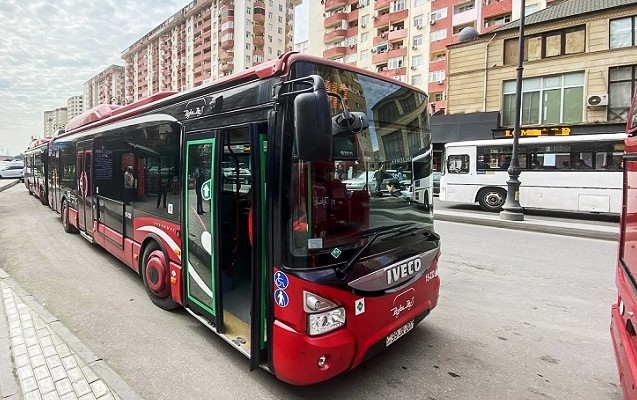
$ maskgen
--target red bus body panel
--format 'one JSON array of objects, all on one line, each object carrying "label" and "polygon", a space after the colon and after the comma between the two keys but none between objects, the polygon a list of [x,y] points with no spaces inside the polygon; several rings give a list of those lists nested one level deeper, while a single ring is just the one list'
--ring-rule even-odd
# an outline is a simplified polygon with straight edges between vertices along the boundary
[{"label": "red bus body panel", "polygon": [[[437,256],[429,269],[417,280],[393,293],[375,297],[364,297],[364,310],[356,316],[355,303],[363,298],[349,291],[328,287],[289,276],[289,284],[285,291],[290,295],[287,307],[281,307],[274,301],[274,322],[272,338],[273,358],[272,363],[274,372],[279,379],[295,385],[306,385],[324,381],[355,367],[368,357],[385,348],[386,337],[409,322],[425,315],[437,305],[440,282],[437,272]],[[346,312],[346,322],[345,326],[323,335],[312,337],[306,334],[307,317],[303,305],[303,290],[326,298],[343,307]],[[326,364],[322,369],[317,365],[320,356],[327,356]]]},{"label": "red bus body panel", "polygon": [[620,230],[616,272],[616,284],[618,292],[617,303],[612,305],[610,329],[620,381],[623,390],[624,398],[628,400],[637,399],[637,392],[635,385],[637,378],[637,319],[634,314],[637,310],[637,135],[637,90],[633,98],[626,129],[628,136],[625,142],[623,196],[623,206],[620,221]]}]

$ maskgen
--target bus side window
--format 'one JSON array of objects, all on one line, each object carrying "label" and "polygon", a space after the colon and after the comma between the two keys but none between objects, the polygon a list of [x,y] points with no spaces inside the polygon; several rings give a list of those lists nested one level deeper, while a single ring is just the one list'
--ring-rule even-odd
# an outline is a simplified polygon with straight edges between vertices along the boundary
[{"label": "bus side window", "polygon": [[447,160],[447,171],[450,173],[469,173],[469,155],[450,155]]}]

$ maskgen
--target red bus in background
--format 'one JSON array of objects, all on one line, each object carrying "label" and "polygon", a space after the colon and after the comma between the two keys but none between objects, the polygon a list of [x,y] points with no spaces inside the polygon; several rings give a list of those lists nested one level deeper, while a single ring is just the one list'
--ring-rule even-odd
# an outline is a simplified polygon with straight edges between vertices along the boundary
[{"label": "red bus in background", "polygon": [[25,152],[24,183],[29,193],[39,198],[43,205],[48,205],[48,185],[47,181],[48,165],[47,161],[48,153],[48,145],[51,138],[45,138],[41,139],[34,139],[28,146]]},{"label": "red bus in background", "polygon": [[637,310],[637,90],[632,99],[626,130],[628,136],[625,142],[625,152],[623,158],[623,205],[620,220],[620,228],[616,282],[618,293],[617,302],[611,306],[611,323],[610,327],[620,379],[625,399],[637,399],[637,389],[635,385],[637,377],[637,318],[635,314]]},{"label": "red bus in background", "polygon": [[158,306],[167,310],[180,305],[251,360],[251,369],[263,367],[290,384],[303,385],[324,381],[351,369],[411,331],[437,305],[440,282],[436,271],[441,242],[434,230],[433,207],[414,206],[401,196],[371,195],[372,182],[350,191],[342,181],[392,164],[432,147],[427,95],[414,87],[351,66],[291,52],[277,59],[184,93],[162,93],[125,107],[102,105],[68,122],[66,132],[55,137],[48,146],[47,169],[49,206],[60,214],[65,232],[78,232],[91,243],[99,244],[140,275],[149,297]]}]

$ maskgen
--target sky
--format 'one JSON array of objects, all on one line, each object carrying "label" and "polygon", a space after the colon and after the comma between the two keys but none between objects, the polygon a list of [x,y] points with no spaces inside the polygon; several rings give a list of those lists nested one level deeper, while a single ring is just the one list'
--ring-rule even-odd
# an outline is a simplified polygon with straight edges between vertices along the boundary
[{"label": "sky", "polygon": [[[43,133],[43,115],[44,111],[66,106],[69,97],[82,94],[84,83],[112,64],[124,65],[121,53],[140,38],[191,2],[187,0],[87,0],[0,0],[0,155],[16,156],[25,150],[32,137],[41,137]],[[295,33],[295,42],[307,39],[308,0],[304,0],[297,10]]]}]

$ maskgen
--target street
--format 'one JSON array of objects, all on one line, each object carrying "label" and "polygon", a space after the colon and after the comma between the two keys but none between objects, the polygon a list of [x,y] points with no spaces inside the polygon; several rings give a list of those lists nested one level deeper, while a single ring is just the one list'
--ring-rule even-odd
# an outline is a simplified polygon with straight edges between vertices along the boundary
[{"label": "street", "polygon": [[22,184],[0,192],[0,267],[73,332],[89,348],[100,357],[144,399],[309,399],[322,398],[373,399],[621,399],[621,395],[608,327],[611,303],[617,299],[614,283],[617,244],[613,242],[438,221],[435,226],[442,239],[442,255],[440,260],[441,294],[437,308],[410,333],[350,373],[311,387],[291,387],[264,370],[249,372],[249,361],[182,309],[170,313],[155,307],[146,295],[141,278],[102,249],[63,231],[59,216],[30,196]]}]

